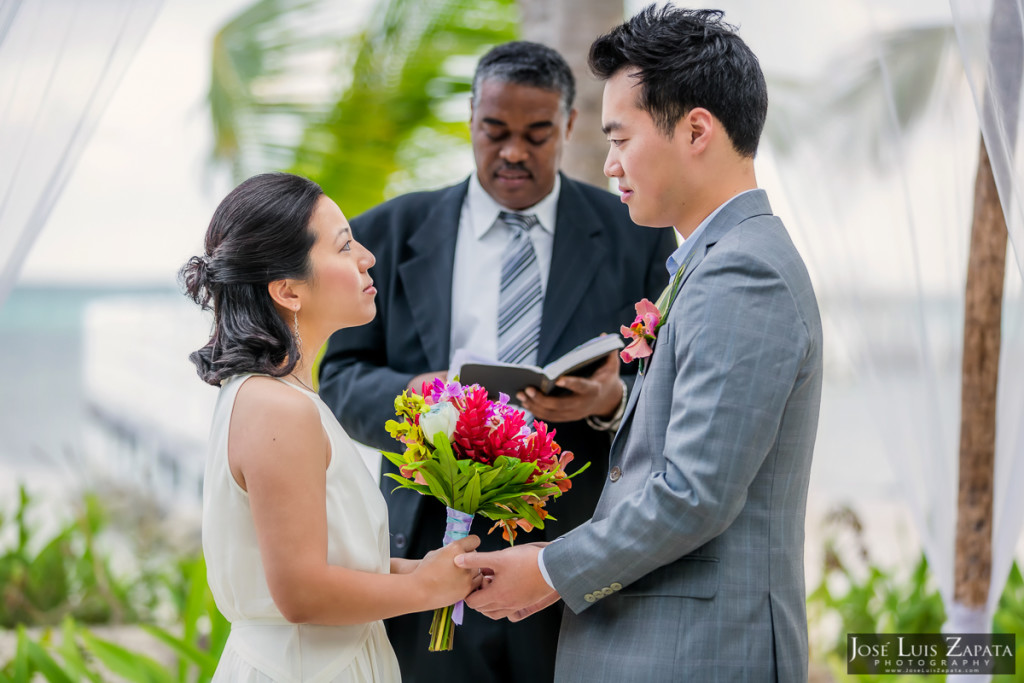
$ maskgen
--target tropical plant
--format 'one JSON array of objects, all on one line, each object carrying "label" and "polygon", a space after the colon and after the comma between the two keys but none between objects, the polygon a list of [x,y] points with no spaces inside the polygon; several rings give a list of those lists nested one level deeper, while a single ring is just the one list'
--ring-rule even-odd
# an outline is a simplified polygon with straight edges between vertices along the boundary
[{"label": "tropical plant", "polygon": [[[938,673],[926,676],[898,675],[847,675],[847,635],[853,633],[940,633],[946,621],[944,604],[923,552],[911,570],[883,566],[871,556],[859,518],[850,508],[840,507],[830,512],[825,519],[826,536],[822,579],[807,599],[811,640],[812,660],[825,663],[835,680],[865,683],[909,683],[944,680]],[[993,633],[1024,633],[1024,579],[1015,563],[993,619]],[[1024,681],[1024,668],[1019,670],[1014,680]],[[1018,643],[1018,653],[1024,650],[1024,643]]]},{"label": "tropical plant", "polygon": [[86,494],[76,515],[48,540],[39,541],[29,521],[34,501],[23,485],[19,490],[17,509],[9,516],[0,515],[0,538],[12,538],[12,545],[0,553],[0,627],[11,628],[19,624],[54,625],[69,616],[84,623],[123,623],[148,618],[159,602],[163,581],[158,569],[143,567],[133,576],[118,576],[111,568],[110,560],[97,549],[97,542],[107,522],[107,515],[97,495]]},{"label": "tropical plant", "polygon": [[[59,528],[52,538],[40,538],[31,522],[37,501],[21,486],[16,510],[10,516],[0,516],[0,538],[12,538],[12,545],[0,558],[0,615],[3,626],[15,629],[15,653],[9,662],[0,662],[0,681],[30,681],[37,673],[49,681],[109,680],[112,674],[129,681],[204,682],[211,678],[229,632],[229,624],[216,608],[206,580],[206,569],[202,556],[194,551],[176,556],[165,548],[154,551],[145,531],[127,534],[131,556],[150,556],[135,573],[115,574],[106,551],[112,544],[109,520],[113,516],[97,494],[85,494],[81,509],[71,522]],[[101,624],[137,625],[177,659],[170,669],[145,652],[137,652],[97,635],[90,627]],[[174,627],[162,627],[153,623],[158,612]]]},{"label": "tropical plant", "polygon": [[[237,180],[257,171],[283,167],[316,180],[351,216],[384,200],[388,194],[449,181],[464,170],[468,154],[468,96],[475,59],[491,45],[515,38],[517,18],[514,0],[387,0],[359,34],[314,40],[319,50],[334,55],[324,59],[339,71],[350,65],[352,80],[334,99],[300,102],[276,96],[288,81],[301,75],[294,56],[306,49],[305,27],[310,27],[309,12],[321,11],[326,2],[259,0],[217,33],[210,100],[215,129],[216,157],[231,163]],[[282,138],[282,118],[302,133],[293,146]]]}]

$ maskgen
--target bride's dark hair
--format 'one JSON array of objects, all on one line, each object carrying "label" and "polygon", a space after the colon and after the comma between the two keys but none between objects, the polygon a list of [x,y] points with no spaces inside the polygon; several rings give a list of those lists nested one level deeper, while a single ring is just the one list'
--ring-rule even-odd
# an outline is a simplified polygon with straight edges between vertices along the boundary
[{"label": "bride's dark hair", "polygon": [[316,239],[309,225],[315,206],[323,191],[317,184],[303,177],[282,173],[269,173],[250,177],[229,193],[215,210],[206,234],[204,255],[192,257],[180,270],[179,277],[188,296],[205,309],[213,308],[214,328],[208,344],[189,355],[200,377],[209,384],[219,385],[222,380],[237,374],[251,372],[282,376],[292,371],[299,357],[299,350],[289,326],[279,315],[269,294],[268,283],[285,278],[308,279],[311,273],[309,253]]}]

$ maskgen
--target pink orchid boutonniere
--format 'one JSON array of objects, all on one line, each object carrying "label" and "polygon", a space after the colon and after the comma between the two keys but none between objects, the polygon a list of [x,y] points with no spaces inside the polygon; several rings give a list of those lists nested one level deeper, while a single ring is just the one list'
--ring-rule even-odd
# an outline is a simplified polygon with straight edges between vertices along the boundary
[{"label": "pink orchid boutonniere", "polygon": [[624,363],[629,363],[636,359],[643,359],[649,357],[653,352],[651,344],[655,341],[657,331],[661,321],[661,313],[657,306],[644,297],[643,299],[634,305],[637,315],[634,321],[629,327],[621,326],[620,331],[624,338],[632,341],[620,352],[620,356]]}]

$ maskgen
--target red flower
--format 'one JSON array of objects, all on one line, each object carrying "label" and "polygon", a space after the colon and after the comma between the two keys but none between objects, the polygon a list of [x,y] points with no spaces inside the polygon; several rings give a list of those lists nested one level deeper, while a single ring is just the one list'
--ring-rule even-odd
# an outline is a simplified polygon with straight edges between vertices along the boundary
[{"label": "red flower", "polygon": [[557,455],[561,452],[561,448],[554,440],[557,430],[548,431],[548,425],[544,422],[535,419],[534,426],[536,431],[527,437],[522,460],[536,462],[542,469],[547,470],[555,463]]}]

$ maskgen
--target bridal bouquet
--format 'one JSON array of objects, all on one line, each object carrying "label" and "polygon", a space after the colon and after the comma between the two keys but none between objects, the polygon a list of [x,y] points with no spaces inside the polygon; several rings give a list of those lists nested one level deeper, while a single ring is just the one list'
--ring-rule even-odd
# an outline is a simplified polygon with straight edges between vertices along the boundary
[{"label": "bridal bouquet", "polygon": [[[448,518],[443,544],[467,536],[474,516],[478,514],[496,522],[491,531],[501,527],[505,539],[514,544],[517,529],[543,528],[545,519],[554,520],[545,510],[545,502],[566,492],[572,485],[564,467],[574,458],[571,452],[563,452],[545,422],[534,420],[532,430],[521,411],[507,404],[508,396],[502,394],[497,401],[490,401],[485,387],[438,380],[423,384],[419,393],[404,391],[395,401],[397,420],[389,420],[385,426],[390,435],[406,447],[405,453],[383,453],[401,472],[386,474],[404,488],[435,497],[446,505]],[[455,625],[462,622],[463,602],[434,611],[429,651],[451,650]]]}]

